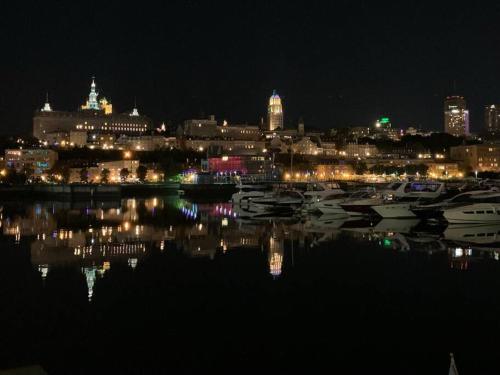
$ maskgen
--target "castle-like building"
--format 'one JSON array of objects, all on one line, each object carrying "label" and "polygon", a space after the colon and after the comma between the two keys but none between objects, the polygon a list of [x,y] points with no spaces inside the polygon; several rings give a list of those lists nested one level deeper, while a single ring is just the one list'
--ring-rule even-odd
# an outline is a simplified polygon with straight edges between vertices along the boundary
[{"label": "castle-like building", "polygon": [[43,141],[52,138],[53,134],[57,134],[75,132],[85,132],[90,136],[97,134],[130,135],[141,135],[149,133],[152,129],[152,122],[148,117],[140,115],[135,106],[131,112],[118,114],[113,112],[112,104],[105,97],[98,99],[99,94],[96,90],[96,84],[93,77],[88,98],[78,111],[63,111],[53,110],[47,98],[43,107],[35,112],[33,119],[33,136]]}]

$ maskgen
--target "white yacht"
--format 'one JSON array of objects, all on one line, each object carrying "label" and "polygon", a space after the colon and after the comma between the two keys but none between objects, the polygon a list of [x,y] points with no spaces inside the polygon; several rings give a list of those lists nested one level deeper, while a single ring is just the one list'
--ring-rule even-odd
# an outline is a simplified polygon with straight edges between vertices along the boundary
[{"label": "white yacht", "polygon": [[326,197],[330,197],[334,195],[345,195],[345,190],[341,189],[338,183],[329,182],[327,183],[320,182],[316,183],[309,183],[306,185],[306,189],[303,194],[307,201],[311,202],[318,201],[325,199]]},{"label": "white yacht", "polygon": [[414,206],[422,202],[436,199],[442,195],[445,191],[445,184],[441,182],[422,182],[403,182],[388,197],[386,189],[384,197],[386,199],[380,204],[372,206],[371,209],[380,216],[384,218],[414,218],[418,216],[411,210]]},{"label": "white yacht", "polygon": [[348,216],[347,212],[339,205],[347,200],[345,196],[334,195],[317,202],[313,202],[309,207],[309,211],[318,211],[323,214],[332,215]]},{"label": "white yacht", "polygon": [[449,223],[500,223],[500,193],[494,192],[495,193],[484,194],[480,194],[476,196],[471,196],[471,201],[459,206],[444,209],[443,215]]},{"label": "white yacht", "polygon": [[378,193],[374,190],[368,191],[360,197],[353,195],[343,202],[338,205],[344,210],[351,216],[360,216],[374,213],[372,207],[382,204],[384,202],[384,198],[382,194]]},{"label": "white yacht", "polygon": [[242,211],[247,213],[250,216],[265,216],[267,215],[290,216],[294,214],[296,210],[300,209],[304,203],[305,199],[301,192],[294,190],[284,190],[282,191],[278,191],[272,194],[259,198],[255,198],[248,201],[249,204],[245,207],[241,206]]},{"label": "white yacht", "polygon": [[488,194],[495,192],[494,190],[474,190],[461,193],[449,198],[435,202],[423,204],[418,204],[410,209],[418,217],[422,219],[434,218],[442,216],[443,210],[447,208],[457,207],[463,205],[467,203],[474,203],[473,198],[481,195]]},{"label": "white yacht", "polygon": [[368,190],[363,190],[357,191],[351,194],[343,193],[334,193],[327,196],[315,202],[310,203],[309,207],[309,211],[313,212],[318,211],[324,214],[331,215],[348,216],[348,213],[339,205],[345,202],[351,200],[356,200],[368,198],[374,194],[373,188]]},{"label": "white yacht", "polygon": [[231,202],[235,205],[238,205],[246,203],[251,200],[255,198],[262,198],[271,193],[269,186],[263,185],[239,185],[238,187],[239,191],[233,194],[231,198]]}]

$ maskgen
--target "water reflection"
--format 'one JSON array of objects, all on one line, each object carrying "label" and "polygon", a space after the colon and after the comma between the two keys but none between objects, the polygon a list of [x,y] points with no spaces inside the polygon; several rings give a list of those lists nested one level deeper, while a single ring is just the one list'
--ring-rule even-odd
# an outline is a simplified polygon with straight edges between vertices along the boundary
[{"label": "water reflection", "polygon": [[341,240],[353,241],[362,245],[370,244],[390,250],[404,252],[447,253],[451,269],[467,270],[471,262],[487,259],[498,260],[500,252],[500,225],[474,226],[454,226],[424,225],[417,220],[397,220],[363,221],[327,215],[254,220],[239,218],[230,203],[207,204],[195,203],[179,198],[162,199],[157,197],[148,199],[126,199],[116,202],[51,202],[37,203],[24,207],[6,204],[2,207],[0,222],[4,237],[14,237],[14,242],[18,244],[24,237],[30,242],[31,260],[44,278],[52,267],[71,264],[80,266],[86,279],[91,299],[96,278],[101,277],[110,267],[112,260],[124,260],[133,270],[149,250],[156,249],[163,252],[176,249],[191,257],[205,257],[213,259],[218,252],[224,253],[239,248],[251,247],[266,252],[270,274],[276,278],[282,274],[287,255],[286,249],[304,250]]}]

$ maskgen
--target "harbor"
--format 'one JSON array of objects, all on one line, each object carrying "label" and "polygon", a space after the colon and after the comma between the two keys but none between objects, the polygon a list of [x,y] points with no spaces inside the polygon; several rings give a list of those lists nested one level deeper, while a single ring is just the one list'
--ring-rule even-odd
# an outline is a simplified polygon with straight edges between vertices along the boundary
[{"label": "harbor", "polygon": [[[7,304],[0,314],[10,314],[30,302],[29,311],[39,315],[39,324],[22,324],[23,314],[10,318],[11,325],[3,327],[3,337],[12,343],[0,356],[3,361],[16,365],[21,344],[25,354],[35,353],[41,341],[47,346],[39,360],[44,368],[56,373],[67,366],[61,355],[68,361],[82,360],[82,369],[91,368],[95,357],[113,341],[116,350],[131,355],[129,343],[142,341],[141,360],[131,360],[127,365],[139,369],[143,357],[160,353],[160,349],[145,337],[160,338],[167,333],[178,342],[189,342],[186,333],[202,330],[212,345],[185,349],[183,345],[173,347],[175,356],[187,356],[220,369],[230,363],[237,365],[247,361],[239,354],[242,344],[258,363],[279,367],[284,360],[304,369],[318,352],[322,359],[316,365],[339,369],[349,365],[357,372],[366,371],[374,365],[395,374],[418,356],[415,371],[436,373],[435,369],[447,368],[448,352],[442,346],[453,348],[462,369],[490,368],[486,358],[494,358],[494,348],[487,343],[495,334],[500,306],[494,297],[500,266],[500,223],[465,225],[428,221],[417,218],[398,219],[382,218],[375,215],[350,216],[301,211],[293,215],[246,217],[229,201],[207,202],[173,196],[84,201],[38,201],[20,207],[13,202],[1,204],[3,282]],[[240,341],[237,349],[226,340],[235,322],[243,319],[249,326],[239,331],[242,338],[260,337],[263,343],[257,348]],[[296,330],[301,330],[301,337],[318,340],[314,350],[304,350],[303,341],[294,340]],[[275,350],[277,344],[288,354],[281,358],[263,359]],[[369,363],[355,363],[359,350],[368,352]],[[200,290],[210,294],[201,307],[198,302]],[[478,312],[488,310],[488,320],[476,319]],[[294,322],[293,327],[281,324],[285,315]],[[473,327],[465,337],[457,327]],[[425,339],[429,344],[421,347],[414,337]],[[68,343],[64,348],[56,344],[63,336]],[[160,360],[151,358],[150,366],[160,366]],[[123,332],[123,324],[133,325],[134,329]],[[64,318],[53,320],[50,316],[64,313]],[[274,340],[265,340],[271,328]],[[335,352],[335,364],[331,364],[331,352]],[[301,303],[303,297],[311,302],[306,306]],[[290,357],[297,351],[302,352],[298,358]],[[415,318],[408,326],[409,314]],[[219,350],[227,354],[222,361]],[[384,359],[399,354],[389,362]]]}]

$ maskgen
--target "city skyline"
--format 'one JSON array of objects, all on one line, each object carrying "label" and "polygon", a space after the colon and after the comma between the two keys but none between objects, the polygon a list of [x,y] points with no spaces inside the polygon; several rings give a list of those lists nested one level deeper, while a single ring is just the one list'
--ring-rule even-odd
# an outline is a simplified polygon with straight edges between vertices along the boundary
[{"label": "city skyline", "polygon": [[421,127],[432,130],[442,130],[442,100],[449,95],[463,95],[469,104],[471,132],[484,130],[484,107],[499,102],[500,92],[493,83],[499,79],[496,67],[499,57],[497,52],[488,47],[496,38],[496,16],[499,12],[498,5],[484,6],[470,4],[460,7],[451,7],[444,3],[430,7],[416,2],[396,6],[340,3],[333,4],[241,3],[237,10],[222,1],[215,5],[191,0],[141,8],[136,16],[128,7],[101,6],[98,11],[72,4],[63,7],[48,3],[23,6],[9,4],[1,31],[4,46],[9,52],[2,63],[5,74],[0,90],[0,133],[12,133],[13,128],[29,133],[32,114],[43,102],[48,90],[52,107],[72,110],[81,100],[81,93],[87,90],[89,77],[96,75],[102,92],[119,104],[117,111],[123,112],[133,107],[136,96],[138,107],[158,124],[166,120],[176,125],[186,119],[210,114],[237,123],[257,124],[266,114],[266,100],[274,88],[286,104],[285,126],[294,126],[302,116],[307,126],[321,129],[372,125],[377,118],[387,114],[397,127]]},{"label": "city skyline", "polygon": [[[452,95],[444,98],[445,107],[443,113],[444,126],[440,129],[430,129],[420,126],[407,125],[399,128],[402,129],[421,129],[448,133],[457,136],[470,136],[469,111],[467,101],[463,96],[457,95]],[[293,119],[294,123],[287,123],[284,119],[284,114],[283,105],[280,97],[274,88],[271,95],[268,100],[266,116],[261,116],[259,120],[254,123],[260,125],[264,124],[264,130],[271,130],[287,128],[296,128],[298,124],[304,125],[304,120],[302,116],[296,119]],[[135,96],[133,107],[129,109],[113,112],[113,104],[107,97],[103,95],[98,100],[99,93],[96,88],[96,78],[92,75],[90,88],[90,92],[85,103],[77,107],[75,111],[90,110],[103,111],[104,114],[120,113],[124,115],[135,116],[139,116],[137,103],[137,99]],[[488,104],[483,106],[484,110],[483,114],[482,125],[477,125],[478,129],[478,133],[483,133],[496,134],[496,124],[494,128],[491,121],[494,121],[493,112],[496,108],[496,104]],[[45,100],[42,105],[35,109],[35,116],[37,112],[68,112],[68,109],[60,108],[53,108],[49,95],[46,91]],[[219,117],[202,112],[197,116],[191,116],[191,118],[198,118],[202,119],[214,117],[215,121],[221,123],[227,123],[230,118],[224,116]],[[389,118],[384,115],[375,120],[371,123],[364,124],[364,126],[378,128],[381,124],[381,119],[389,122]],[[460,114],[457,120],[452,119],[457,116],[456,112],[458,107],[464,110],[464,114]],[[451,123],[459,121],[461,130],[457,131]],[[177,123],[172,123],[175,128],[188,119],[186,118]],[[324,127],[314,127],[312,128],[324,131],[330,129]],[[242,124],[249,124],[249,121],[243,121]],[[464,119],[460,118],[465,115]]]}]

